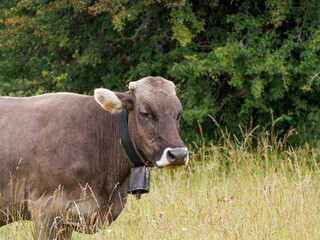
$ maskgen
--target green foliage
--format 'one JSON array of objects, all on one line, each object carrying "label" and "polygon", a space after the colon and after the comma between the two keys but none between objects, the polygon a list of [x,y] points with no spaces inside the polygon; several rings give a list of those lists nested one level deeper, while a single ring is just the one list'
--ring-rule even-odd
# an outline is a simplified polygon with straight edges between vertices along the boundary
[{"label": "green foliage", "polygon": [[200,122],[202,126],[204,137],[208,139],[214,139],[215,126],[208,114],[216,118],[221,126],[225,126],[237,136],[241,135],[238,126],[260,126],[256,133],[270,127],[272,112],[275,119],[280,118],[275,127],[279,132],[294,128],[296,133],[289,140],[289,144],[302,144],[306,141],[316,144],[320,131],[320,75],[320,30],[319,26],[320,10],[319,1],[272,0],[262,1],[232,1],[150,0],[137,1],[119,0],[58,0],[54,1],[42,0],[4,0],[0,4],[0,94],[26,96],[47,92],[68,91],[91,94],[94,88],[102,86],[115,90],[124,90],[127,83],[132,80],[136,80],[148,75],[158,75],[174,81],[185,110],[181,126],[184,138],[190,141],[196,140]]}]

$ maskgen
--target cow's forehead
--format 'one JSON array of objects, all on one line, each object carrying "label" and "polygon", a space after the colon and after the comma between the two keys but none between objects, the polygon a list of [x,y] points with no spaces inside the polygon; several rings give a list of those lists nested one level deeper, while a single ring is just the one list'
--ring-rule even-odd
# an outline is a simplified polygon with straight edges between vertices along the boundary
[{"label": "cow's forehead", "polygon": [[168,95],[176,95],[174,83],[165,79],[161,77],[146,77],[142,79],[134,82],[129,83],[129,89],[134,91],[134,93],[137,98],[148,95],[159,95],[156,93],[165,93]]},{"label": "cow's forehead", "polygon": [[129,87],[134,93],[137,104],[137,106],[142,106],[146,104],[150,106],[155,110],[159,110],[163,111],[164,109],[168,110],[179,111],[181,108],[181,104],[177,96],[176,97],[175,87],[174,83],[160,77],[147,77],[138,81],[130,83]]}]

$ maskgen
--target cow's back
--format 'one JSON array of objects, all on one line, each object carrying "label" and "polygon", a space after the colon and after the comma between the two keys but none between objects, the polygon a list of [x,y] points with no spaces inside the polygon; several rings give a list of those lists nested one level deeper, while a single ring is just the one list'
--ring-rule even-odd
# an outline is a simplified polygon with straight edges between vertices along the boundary
[{"label": "cow's back", "polygon": [[[74,144],[79,141],[83,134],[77,131],[81,124],[85,124],[85,113],[79,112],[79,106],[84,105],[89,97],[73,94],[61,93],[59,94],[49,94],[27,98],[0,98],[0,127],[1,131],[0,142],[1,155],[0,156],[0,166],[1,176],[5,176],[15,171],[19,161],[22,165],[26,164],[32,166],[42,166],[50,169],[55,161],[71,151],[66,151],[65,147],[70,147],[70,144]],[[55,157],[56,153],[61,156]],[[40,154],[42,159],[37,158]],[[52,160],[46,159],[50,156]],[[78,110],[78,114],[74,112]]]},{"label": "cow's back", "polygon": [[[74,189],[78,189],[79,185],[88,183],[101,189],[105,183],[105,177],[109,168],[115,167],[110,165],[105,157],[116,160],[114,145],[111,138],[117,128],[116,117],[108,113],[98,106],[93,97],[67,93],[60,93],[56,94],[48,94],[27,98],[0,98],[0,128],[1,132],[0,139],[0,189],[2,206],[12,205],[12,196],[16,195],[18,199],[27,197],[35,200],[40,199],[43,193],[51,194],[60,184],[72,195]],[[101,172],[101,168],[106,168],[99,178],[96,174]],[[12,193],[12,185],[17,189],[18,193]],[[20,187],[15,187],[17,182]],[[108,178],[113,177],[109,173]]]}]

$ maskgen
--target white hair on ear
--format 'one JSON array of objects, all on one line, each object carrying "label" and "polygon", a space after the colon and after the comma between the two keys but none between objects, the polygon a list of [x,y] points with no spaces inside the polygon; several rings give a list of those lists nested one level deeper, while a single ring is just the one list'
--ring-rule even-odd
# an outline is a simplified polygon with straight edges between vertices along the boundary
[{"label": "white hair on ear", "polygon": [[175,84],[171,81],[166,80],[168,81],[166,82],[169,82],[173,87],[173,92],[176,96],[176,92],[175,88],[176,88]]},{"label": "white hair on ear", "polygon": [[135,91],[133,90],[135,90],[137,86],[137,82],[133,81],[135,82],[130,82],[129,85],[129,90]]},{"label": "white hair on ear", "polygon": [[122,110],[123,109],[123,105],[121,100],[117,97],[115,93],[107,89],[101,88],[97,88],[99,89],[95,89],[94,94],[95,100],[105,109],[110,112],[117,112]]}]

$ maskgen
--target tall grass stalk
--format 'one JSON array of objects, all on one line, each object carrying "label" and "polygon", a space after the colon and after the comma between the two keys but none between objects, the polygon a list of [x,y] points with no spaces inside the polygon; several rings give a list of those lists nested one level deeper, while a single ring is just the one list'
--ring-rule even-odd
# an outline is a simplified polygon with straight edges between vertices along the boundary
[{"label": "tall grass stalk", "polygon": [[[280,139],[275,134],[272,129],[263,136],[253,138],[254,128],[242,129],[242,136],[240,140],[221,128],[221,138],[218,145],[193,143],[190,147],[190,165],[176,170],[152,169],[151,192],[138,201],[131,195],[124,210],[116,221],[99,233],[94,235],[89,235],[74,233],[72,239],[320,239],[320,171],[319,167],[320,157],[320,149],[310,148],[308,144],[299,148],[288,147],[286,141],[290,131]],[[0,228],[0,239],[29,239],[31,228],[31,224],[18,223]]]}]

